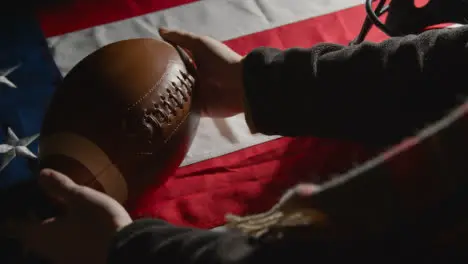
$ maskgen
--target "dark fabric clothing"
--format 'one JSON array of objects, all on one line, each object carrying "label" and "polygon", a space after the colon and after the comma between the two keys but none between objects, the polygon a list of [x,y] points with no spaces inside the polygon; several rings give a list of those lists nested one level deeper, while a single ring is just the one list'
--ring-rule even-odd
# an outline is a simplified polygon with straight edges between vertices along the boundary
[{"label": "dark fabric clothing", "polygon": [[380,43],[365,43],[352,47],[326,43],[319,44],[309,49],[294,48],[284,51],[271,48],[256,49],[247,56],[244,65],[246,96],[251,113],[251,118],[258,132],[271,135],[298,136],[311,135],[321,137],[345,139],[382,145],[388,145],[416,131],[429,122],[441,117],[452,106],[459,95],[467,93],[465,74],[468,64],[467,53],[468,27],[464,28],[430,31],[421,34],[389,39]]},{"label": "dark fabric clothing", "polygon": [[[244,81],[248,112],[256,131],[269,135],[300,136],[304,135],[352,140],[382,146],[393,144],[403,137],[409,135],[445,114],[466,94],[465,73],[468,68],[467,48],[468,38],[468,27],[453,29],[428,31],[422,34],[395,38],[379,43],[366,43],[350,47],[328,43],[319,44],[309,49],[295,48],[282,51],[271,48],[259,48],[251,52],[244,60]],[[109,264],[138,263],[207,264],[230,263],[256,263],[308,261],[318,263],[336,263],[346,261],[359,261],[363,263],[455,263],[457,259],[439,258],[418,249],[416,244],[411,255],[401,255],[394,243],[390,248],[385,242],[368,244],[358,241],[343,246],[323,241],[305,241],[287,237],[280,240],[259,241],[233,232],[225,233],[175,226],[160,220],[145,219],[136,221],[118,233],[109,253]]]}]

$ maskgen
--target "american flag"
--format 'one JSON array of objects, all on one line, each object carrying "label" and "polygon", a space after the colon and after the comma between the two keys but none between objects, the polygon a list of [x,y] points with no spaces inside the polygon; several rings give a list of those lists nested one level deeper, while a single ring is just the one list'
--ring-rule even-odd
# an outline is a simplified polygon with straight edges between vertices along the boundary
[{"label": "american flag", "polygon": [[[157,28],[161,26],[189,31],[198,34],[208,35],[223,41],[239,53],[244,54],[259,46],[270,46],[284,49],[296,46],[309,47],[320,42],[331,42],[348,44],[358,33],[365,15],[361,0],[129,0],[81,0],[43,9],[36,16],[2,17],[0,48],[0,151],[1,155],[0,176],[0,187],[7,187],[35,177],[27,163],[38,154],[37,144],[42,118],[47,108],[47,104],[57,84],[77,62],[100,47],[124,39],[145,37],[158,38]],[[218,120],[204,118],[191,148],[178,172],[161,186],[155,186],[150,192],[143,195],[142,203],[131,213],[135,217],[149,216],[161,218],[175,224],[211,228],[224,224],[224,215],[228,213],[243,215],[263,211],[272,206],[287,188],[301,180],[318,181],[352,166],[353,162],[363,157],[364,148],[356,143],[310,137],[297,138],[257,135],[251,135],[247,128],[243,114],[225,120],[233,133],[229,136],[220,128]],[[377,30],[373,30],[367,39],[375,41],[383,40],[385,36]]]}]

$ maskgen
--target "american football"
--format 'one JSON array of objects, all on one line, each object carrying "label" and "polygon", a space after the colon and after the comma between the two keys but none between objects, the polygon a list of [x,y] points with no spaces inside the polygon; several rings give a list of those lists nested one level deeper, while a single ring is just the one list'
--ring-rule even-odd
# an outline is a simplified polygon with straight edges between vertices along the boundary
[{"label": "american football", "polygon": [[101,48],[80,61],[66,76],[54,94],[44,119],[39,144],[39,159],[41,168],[52,168],[69,176],[76,182],[106,193],[121,203],[128,205],[150,186],[154,186],[163,182],[182,162],[190,145],[199,121],[199,115],[193,106],[192,95],[197,83],[195,69],[192,62],[183,50],[166,42],[153,39],[132,39],[113,43]]}]

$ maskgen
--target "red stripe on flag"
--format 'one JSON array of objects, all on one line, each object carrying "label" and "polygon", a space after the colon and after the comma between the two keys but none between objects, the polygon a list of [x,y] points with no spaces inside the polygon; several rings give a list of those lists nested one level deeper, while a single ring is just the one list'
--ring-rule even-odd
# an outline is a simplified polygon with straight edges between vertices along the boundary
[{"label": "red stripe on flag", "polygon": [[281,138],[196,164],[180,168],[177,174],[156,190],[145,195],[140,202],[140,207],[131,212],[133,217],[154,217],[164,219],[174,224],[187,225],[203,228],[211,228],[223,224],[225,213],[243,214],[264,211],[271,207],[283,193],[287,189],[299,181],[307,179],[316,182],[329,178],[331,173],[343,172],[352,165],[352,162],[362,160],[364,156],[364,150],[357,144],[314,138]]},{"label": "red stripe on flag", "polygon": [[[281,138],[229,154],[180,168],[175,176],[162,186],[147,194],[141,200],[137,209],[132,212],[134,217],[150,216],[164,219],[174,224],[189,225],[204,228],[210,228],[223,224],[225,213],[243,214],[265,211],[273,205],[285,190],[294,184],[306,178],[320,181],[334,173],[342,172],[351,166],[354,161],[363,161],[366,152],[361,145],[316,138]],[[320,42],[329,42],[347,44],[358,34],[365,12],[362,6],[314,18],[231,40],[225,43],[243,55],[258,46],[267,46],[281,48],[287,48],[295,46],[309,47]],[[372,30],[368,40],[381,41],[387,37],[378,30]]]},{"label": "red stripe on flag", "polygon": [[80,1],[73,1],[69,4],[45,10],[41,10],[38,14],[40,23],[46,37],[50,37],[60,35],[87,28],[117,21],[137,16],[186,4],[198,1],[196,0],[137,0],[82,0]]},{"label": "red stripe on flag", "polygon": [[[309,47],[322,42],[326,42],[337,43],[346,45],[357,36],[360,30],[366,14],[363,6],[358,6],[333,13],[309,19],[249,35],[227,41],[225,43],[236,51],[244,55],[256,47],[265,46],[278,48],[282,49],[294,47]],[[376,42],[380,42],[388,37],[382,32],[374,27],[368,34],[367,40]]]}]

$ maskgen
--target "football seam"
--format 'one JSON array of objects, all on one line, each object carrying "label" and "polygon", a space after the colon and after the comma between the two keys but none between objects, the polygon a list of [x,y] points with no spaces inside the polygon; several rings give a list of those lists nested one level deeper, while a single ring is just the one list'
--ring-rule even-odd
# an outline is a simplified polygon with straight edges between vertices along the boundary
[{"label": "football seam", "polygon": [[181,121],[181,123],[180,121],[176,127],[175,127],[164,141],[164,144],[166,144],[178,130],[181,125],[185,122],[187,118],[192,112],[190,111],[188,111],[187,114],[185,114]]},{"label": "football seam", "polygon": [[138,105],[147,97],[156,90],[159,85],[164,78],[165,77],[168,75],[168,68],[174,64],[178,62],[177,61],[171,60],[169,60],[168,63],[165,68],[164,73],[152,87],[151,89],[150,89],[143,95],[134,103],[127,108],[127,111],[130,111]]}]

